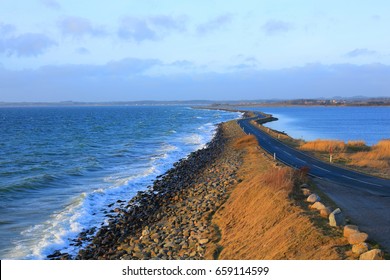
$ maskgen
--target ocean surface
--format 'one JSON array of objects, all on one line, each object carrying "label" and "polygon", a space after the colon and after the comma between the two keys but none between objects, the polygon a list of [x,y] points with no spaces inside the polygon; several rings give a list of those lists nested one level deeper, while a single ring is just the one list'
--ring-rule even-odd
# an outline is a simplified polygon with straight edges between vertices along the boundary
[{"label": "ocean surface", "polygon": [[156,177],[173,167],[173,163],[202,147],[213,137],[217,123],[237,118],[242,114],[222,111],[196,110],[185,107],[152,107],[95,107],[21,108],[0,108],[0,259],[45,259],[47,255],[59,249],[72,255],[77,253],[78,248],[72,245],[72,239],[76,238],[81,231],[100,226],[108,221],[107,213],[118,206],[118,200],[129,201],[139,190],[145,190]]},{"label": "ocean surface", "polygon": [[369,145],[373,145],[383,139],[390,139],[390,107],[245,107],[246,110],[259,111],[271,114],[280,120],[265,124],[265,126],[281,131],[285,132],[294,138],[307,140],[324,139],[334,139],[347,141],[350,140],[363,140]]}]

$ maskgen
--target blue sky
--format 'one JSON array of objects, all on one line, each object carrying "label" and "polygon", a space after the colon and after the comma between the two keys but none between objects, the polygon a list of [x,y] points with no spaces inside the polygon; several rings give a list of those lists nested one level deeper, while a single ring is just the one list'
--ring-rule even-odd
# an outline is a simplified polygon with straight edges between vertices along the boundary
[{"label": "blue sky", "polygon": [[105,1],[47,0],[0,0],[0,101],[125,101],[130,100],[245,99],[295,98],[346,96],[390,96],[390,1],[354,1],[252,0],[231,1],[209,0],[188,1],[154,0],[131,1],[117,0]]}]

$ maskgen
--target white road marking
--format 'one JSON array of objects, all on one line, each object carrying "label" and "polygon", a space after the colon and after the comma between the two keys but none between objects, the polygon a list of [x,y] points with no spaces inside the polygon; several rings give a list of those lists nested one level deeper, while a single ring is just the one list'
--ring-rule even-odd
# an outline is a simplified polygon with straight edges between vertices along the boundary
[{"label": "white road marking", "polygon": [[313,166],[317,167],[318,168],[327,172],[332,172],[326,169],[313,164]]},{"label": "white road marking", "polygon": [[353,178],[348,176],[343,175],[341,176],[352,180],[353,180],[363,183],[373,185],[383,187],[380,185],[368,182]]},{"label": "white road marking", "polygon": [[299,158],[295,158],[298,160],[304,163],[307,163],[305,161]]},{"label": "white road marking", "polygon": [[285,151],[283,152],[291,156],[293,155]]}]

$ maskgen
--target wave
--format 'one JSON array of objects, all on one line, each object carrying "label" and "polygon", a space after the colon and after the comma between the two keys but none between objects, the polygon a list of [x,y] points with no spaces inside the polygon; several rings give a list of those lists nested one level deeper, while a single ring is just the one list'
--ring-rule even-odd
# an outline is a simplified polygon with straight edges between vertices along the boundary
[{"label": "wave", "polygon": [[[88,165],[82,168],[77,166],[69,165],[60,176],[55,176],[41,179],[39,187],[49,186],[55,189],[48,192],[43,189],[38,189],[34,196],[42,195],[42,201],[51,205],[37,206],[36,212],[52,213],[33,225],[21,230],[21,236],[10,240],[5,258],[18,259],[44,259],[56,250],[75,256],[80,247],[75,245],[73,240],[77,238],[80,232],[93,228],[98,228],[107,222],[116,213],[110,213],[113,209],[122,205],[124,200],[128,201],[139,191],[144,190],[157,177],[173,167],[174,162],[203,147],[211,140],[216,130],[215,124],[235,117],[239,114],[225,113],[216,115],[208,113],[200,114],[202,118],[194,118],[190,115],[186,115],[183,119],[175,118],[166,125],[163,121],[155,129],[166,129],[148,138],[134,135],[128,139],[125,135],[114,139],[115,145],[111,145],[115,149],[110,149],[109,145],[89,143],[87,145],[95,145],[93,152],[97,158],[88,158]],[[147,125],[144,121],[137,121],[134,126]],[[51,207],[57,203],[59,207]],[[75,163],[80,161],[79,156]],[[143,132],[138,135],[145,136]],[[122,140],[118,145],[117,140]]]},{"label": "wave", "polygon": [[204,144],[203,142],[203,138],[201,134],[198,134],[194,133],[187,136],[183,137],[183,142],[188,145],[200,145]]},{"label": "wave", "polygon": [[148,167],[142,165],[131,171],[132,175],[129,175],[129,166],[116,167],[112,170],[113,174],[107,176],[102,179],[103,182],[101,186],[98,185],[94,186],[95,189],[88,193],[84,192],[69,202],[65,209],[50,216],[48,220],[41,224],[32,226],[22,232],[22,241],[14,243],[14,248],[6,258],[17,259],[44,259],[56,250],[75,256],[81,247],[74,246],[74,240],[77,239],[79,233],[88,229],[100,227],[107,224],[109,219],[116,215],[110,211],[117,207],[121,206],[119,202],[130,200],[138,191],[146,189],[146,186],[154,179],[173,166],[173,163],[182,156],[177,154],[177,158],[167,158],[170,153],[181,150],[178,147],[164,142],[157,151],[158,153],[155,157],[151,156]]},{"label": "wave", "polygon": [[99,228],[103,225],[107,224],[109,219],[117,214],[109,211],[118,206],[124,200],[130,200],[139,190],[143,190],[147,182],[156,177],[156,168],[153,166],[141,173],[127,177],[122,177],[119,175],[108,176],[104,181],[110,183],[109,187],[102,186],[89,193],[84,192],[77,197],[71,200],[63,210],[51,215],[48,220],[41,224],[32,226],[22,232],[22,240],[14,243],[14,248],[6,258],[17,259],[45,259],[50,254],[56,250],[60,250],[65,253],[75,256],[80,248],[74,245],[74,241],[80,232],[92,228]]},{"label": "wave", "polygon": [[22,181],[11,184],[6,185],[0,188],[0,193],[15,193],[20,194],[39,190],[44,189],[48,187],[48,185],[55,185],[60,179],[60,177],[56,175],[48,174],[42,174],[44,175],[33,176],[23,179]]}]

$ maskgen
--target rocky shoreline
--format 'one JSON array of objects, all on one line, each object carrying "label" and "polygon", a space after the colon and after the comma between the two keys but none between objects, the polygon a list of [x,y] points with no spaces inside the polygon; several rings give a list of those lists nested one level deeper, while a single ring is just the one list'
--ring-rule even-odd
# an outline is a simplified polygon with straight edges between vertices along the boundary
[{"label": "rocky shoreline", "polygon": [[[213,239],[218,238],[218,230],[214,228],[211,222],[212,214],[227,200],[229,187],[236,184],[239,180],[235,174],[241,163],[240,152],[226,148],[228,140],[235,135],[243,136],[242,130],[231,124],[225,123],[219,125],[215,136],[209,144],[204,148],[192,153],[186,158],[174,164],[174,167],[155,180],[152,186],[149,186],[147,191],[140,192],[125,205],[120,208],[116,208],[117,216],[111,218],[108,225],[101,228],[93,238],[88,237],[89,232],[81,233],[77,242],[81,243],[91,241],[85,248],[81,249],[75,259],[189,259],[204,259],[207,248]],[[57,252],[47,258],[54,259],[71,259],[70,255]],[[225,135],[229,130],[229,136]]]}]

